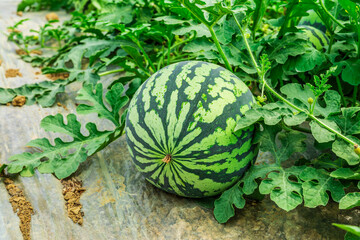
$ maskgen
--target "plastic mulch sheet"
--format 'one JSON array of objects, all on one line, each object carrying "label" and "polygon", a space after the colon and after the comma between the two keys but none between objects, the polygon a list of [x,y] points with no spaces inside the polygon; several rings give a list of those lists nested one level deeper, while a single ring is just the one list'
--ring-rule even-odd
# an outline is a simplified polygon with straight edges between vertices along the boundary
[{"label": "plastic mulch sheet", "polygon": [[[299,207],[288,213],[278,207],[267,197],[263,201],[248,203],[243,210],[236,210],[236,216],[226,224],[218,224],[214,218],[212,210],[199,205],[196,201],[171,195],[155,188],[144,179],[136,170],[130,159],[124,136],[88,160],[75,175],[82,181],[86,190],[80,198],[83,206],[84,218],[83,227],[75,224],[68,218],[62,191],[62,183],[52,175],[36,173],[33,178],[17,177],[14,183],[19,186],[33,206],[35,212],[31,221],[31,239],[41,240],[56,239],[137,239],[341,239],[344,233],[332,226],[331,223],[347,223],[359,225],[359,210],[339,211],[335,203],[313,209]],[[76,113],[74,99],[80,84],[74,84],[67,87],[66,93],[57,98],[66,108],[55,105],[50,108],[42,108],[38,105],[16,107],[0,105],[0,163],[6,163],[9,156],[25,151],[26,143],[33,139],[44,137],[54,138],[55,135],[46,132],[40,128],[40,120],[48,115]],[[27,83],[34,83],[47,79],[42,75],[35,75],[39,70],[22,61],[15,52],[16,46],[6,40],[7,27],[24,18],[30,18],[19,29],[25,32],[46,22],[45,12],[24,13],[22,18],[15,14],[18,1],[0,0],[0,58],[2,62],[0,69],[0,87],[17,87]],[[9,197],[2,178],[0,184],[0,240],[23,239],[19,227],[19,219],[9,203]],[[81,115],[77,118],[83,123],[90,121],[96,122],[101,130],[112,127],[109,122],[98,120],[95,115]],[[5,70],[11,68],[19,70],[23,77],[5,78]],[[59,12],[60,20],[70,17],[64,12]],[[259,154],[260,160],[266,161],[267,154]]]}]

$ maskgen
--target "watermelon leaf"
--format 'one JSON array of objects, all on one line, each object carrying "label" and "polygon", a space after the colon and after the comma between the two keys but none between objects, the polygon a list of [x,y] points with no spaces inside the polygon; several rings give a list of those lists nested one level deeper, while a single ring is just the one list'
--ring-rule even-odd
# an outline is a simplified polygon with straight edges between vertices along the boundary
[{"label": "watermelon leaf", "polygon": [[354,172],[352,169],[348,168],[339,168],[332,172],[331,172],[330,176],[334,178],[341,179],[347,179],[356,180],[360,180],[360,173],[358,172]]},{"label": "watermelon leaf", "polygon": [[360,115],[359,110],[360,112],[360,107],[351,107],[347,108],[343,108],[341,109],[342,113],[342,115],[331,116],[330,119],[334,121],[341,129],[344,134],[349,135],[360,134]]},{"label": "watermelon leaf", "polygon": [[[282,162],[288,159],[293,153],[297,152],[301,152],[305,151],[306,147],[305,141],[306,137],[304,134],[296,131],[281,132],[282,128],[278,125],[272,126],[263,125],[264,130],[260,132],[255,136],[254,143],[260,143],[260,150],[266,152],[271,152],[275,158],[275,160],[278,165]],[[278,145],[276,140],[277,136],[280,141]]]},{"label": "watermelon leaf", "polygon": [[[336,134],[331,132],[318,124],[316,121],[311,121],[310,123],[311,131],[313,135],[313,136],[319,143],[323,143],[328,142],[336,140],[335,139]],[[323,118],[322,122],[329,126],[333,129],[340,131],[340,129],[335,122],[324,119]]]},{"label": "watermelon leaf", "polygon": [[73,82],[69,80],[57,80],[55,81],[45,81],[38,83],[30,84],[26,84],[17,88],[0,88],[0,104],[5,104],[12,101],[13,98],[17,96],[26,96],[26,105],[30,105],[38,103],[43,107],[50,107],[55,103],[57,94],[61,93],[65,91],[65,86]]},{"label": "watermelon leaf", "polygon": [[299,125],[307,119],[307,115],[303,112],[298,113],[294,111],[294,109],[283,103],[279,101],[280,102],[271,103],[267,104],[262,107],[255,107],[247,111],[243,117],[239,119],[235,128],[235,131],[245,128],[254,124],[257,122],[262,121],[267,125],[275,125],[279,123],[282,119],[286,125],[290,126],[294,126]]},{"label": "watermelon leaf", "polygon": [[85,105],[81,105],[79,114],[89,114],[97,110],[99,117],[105,117],[112,121],[116,127],[113,131],[99,131],[94,123],[90,122],[85,125],[88,134],[84,135],[81,130],[81,124],[77,119],[75,114],[69,114],[66,119],[67,123],[64,122],[64,117],[60,114],[45,117],[42,121],[40,125],[45,131],[65,134],[73,139],[68,141],[64,141],[60,138],[56,138],[53,145],[47,138],[34,139],[26,145],[38,150],[32,153],[28,152],[10,156],[7,171],[10,173],[19,173],[23,176],[33,176],[36,167],[42,173],[54,173],[60,179],[66,178],[76,171],[81,163],[85,161],[88,157],[101,150],[111,142],[118,138],[123,133],[124,123],[124,114],[119,120],[119,111],[128,102],[128,97],[114,97],[120,96],[124,89],[121,83],[116,83],[106,95],[107,102],[112,107],[112,111],[108,110],[105,106],[102,100],[103,89],[101,84],[97,84],[95,94],[91,84],[87,85],[80,91],[82,94],[80,98],[84,100],[88,100],[94,104],[94,106]]},{"label": "watermelon leaf", "polygon": [[302,35],[295,34],[291,34],[286,36],[280,40],[276,40],[272,42],[270,41],[269,43],[271,47],[271,49],[269,52],[269,60],[273,60],[280,64],[284,64],[291,56],[294,57],[305,53],[306,51],[306,36]]},{"label": "watermelon leaf", "polygon": [[89,135],[85,136],[80,132],[81,124],[77,120],[75,114],[69,114],[67,117],[67,124],[63,123],[63,118],[61,114],[56,114],[58,115],[45,117],[41,123],[41,127],[48,131],[64,133],[72,137],[74,140],[65,142],[59,138],[55,138],[55,145],[51,144],[48,139],[44,138],[32,140],[26,145],[38,149],[39,151],[32,153],[27,152],[15,155],[9,158],[10,163],[7,169],[9,173],[19,173],[23,176],[30,176],[34,174],[34,169],[38,168],[41,173],[54,173],[59,178],[64,178],[76,171],[80,163],[86,160],[87,156],[97,151],[103,143],[109,141],[112,131],[98,131],[93,123],[88,123],[85,128],[89,131]]},{"label": "watermelon leaf", "polygon": [[360,192],[352,192],[347,194],[340,200],[339,205],[339,209],[349,209],[360,206]]},{"label": "watermelon leaf", "polygon": [[306,52],[302,55],[298,56],[294,59],[295,70],[298,72],[306,72],[312,70],[317,66],[319,66],[324,62],[326,61],[326,57],[319,51],[315,48],[307,48]]},{"label": "watermelon leaf", "polygon": [[360,157],[354,151],[354,147],[353,145],[348,143],[341,139],[337,139],[332,145],[332,150],[337,156],[346,160],[349,165],[355,165],[359,163],[360,161]]},{"label": "watermelon leaf", "polygon": [[214,209],[214,215],[216,219],[219,223],[223,223],[227,222],[230,218],[234,216],[235,214],[234,206],[240,209],[244,207],[245,205],[245,199],[243,198],[243,194],[244,194],[241,188],[238,183],[232,187],[224,192],[223,193],[220,197],[221,198],[216,199],[214,203],[215,208]]},{"label": "watermelon leaf", "polygon": [[[279,90],[290,99],[297,100],[305,105],[301,105],[295,102],[299,107],[304,106],[309,106],[308,99],[311,98],[315,99],[315,95],[311,89],[308,85],[302,86],[296,83],[292,83],[284,86]],[[315,104],[314,113],[315,116],[320,116],[327,117],[331,114],[340,112],[340,101],[341,97],[340,97],[339,93],[333,90],[329,90],[325,92],[323,99],[326,104],[325,108],[318,103],[318,100]]]},{"label": "watermelon leaf", "polygon": [[342,229],[346,231],[347,231],[347,235],[351,234],[352,236],[353,237],[347,236],[349,237],[345,236],[345,240],[349,240],[353,239],[354,240],[359,239],[360,235],[360,227],[356,226],[342,224],[338,224],[334,223],[332,225]]},{"label": "watermelon leaf", "polygon": [[338,181],[329,175],[329,173],[323,169],[316,169],[311,167],[307,167],[301,172],[300,177],[304,182],[302,184],[304,200],[306,207],[313,208],[321,205],[325,206],[328,202],[329,198],[327,191],[331,193],[332,199],[337,202],[339,202],[341,198],[345,195],[344,186]]},{"label": "watermelon leaf", "polygon": [[302,185],[299,176],[305,166],[295,166],[285,169],[281,169],[275,172],[271,172],[266,179],[262,181],[259,187],[260,194],[270,194],[271,200],[275,202],[279,207],[287,211],[289,211],[295,208],[302,203],[303,199],[302,194]]},{"label": "watermelon leaf", "polygon": [[91,84],[85,84],[82,89],[80,89],[76,98],[78,100],[86,100],[92,102],[93,106],[81,104],[77,107],[77,113],[82,114],[97,113],[100,118],[105,118],[109,120],[115,124],[116,127],[121,125],[119,117],[119,110],[126,105],[129,99],[127,96],[120,96],[124,93],[124,88],[122,84],[118,83],[112,86],[111,90],[108,91],[106,95],[106,99],[110,106],[112,110],[110,110],[104,105],[103,98],[103,88],[101,83],[98,83],[94,88],[96,93],[93,93],[93,88]]}]

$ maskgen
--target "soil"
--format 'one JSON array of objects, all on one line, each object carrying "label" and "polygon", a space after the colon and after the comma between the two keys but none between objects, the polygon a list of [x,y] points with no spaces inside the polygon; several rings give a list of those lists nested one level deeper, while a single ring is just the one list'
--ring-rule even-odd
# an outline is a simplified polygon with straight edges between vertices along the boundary
[{"label": "soil", "polygon": [[63,186],[63,192],[64,199],[66,203],[65,204],[67,210],[68,216],[73,222],[78,224],[81,225],[83,224],[83,219],[84,213],[80,210],[82,209],[82,205],[80,202],[80,198],[82,194],[85,190],[86,189],[82,187],[82,181],[80,181],[73,177],[74,178],[65,179],[61,180],[61,182]]},{"label": "soil", "polygon": [[12,32],[21,33],[21,31],[17,29],[7,29],[7,30],[10,34]]},{"label": "soil", "polygon": [[49,74],[46,74],[46,77],[50,79],[56,81],[54,80],[63,79],[67,79],[69,77],[69,73],[53,73]]},{"label": "soil", "polygon": [[22,77],[22,75],[19,71],[19,69],[7,69],[5,73],[5,76],[6,78],[10,78],[17,77],[17,76]]},{"label": "soil", "polygon": [[12,101],[12,105],[15,106],[21,107],[22,106],[26,103],[26,97],[24,96],[19,95],[19,96],[14,97],[14,99]]},{"label": "soil", "polygon": [[[16,51],[15,49],[16,54],[21,56],[22,55],[29,55],[25,50],[21,49],[17,49]],[[42,55],[44,53],[40,50],[36,49],[32,50],[31,49],[30,54]]]},{"label": "soil", "polygon": [[45,17],[47,21],[54,20],[59,20],[59,18],[57,14],[53,12],[51,13],[46,14],[46,16]]},{"label": "soil", "polygon": [[41,55],[44,53],[40,50],[36,49],[30,51],[31,54]]},{"label": "soil", "polygon": [[67,112],[68,110],[68,108],[64,105],[59,102],[57,102],[57,106],[64,108]]},{"label": "soil", "polygon": [[31,225],[31,215],[35,214],[31,204],[26,198],[22,190],[17,186],[14,183],[11,179],[5,177],[4,182],[7,191],[10,196],[9,202],[10,202],[13,208],[13,210],[18,216],[20,220],[20,231],[22,232],[23,238],[25,240],[29,240],[31,239],[30,235]]},{"label": "soil", "polygon": [[21,49],[17,49],[15,50],[16,54],[21,56],[22,55],[28,55],[28,54],[25,50]]}]

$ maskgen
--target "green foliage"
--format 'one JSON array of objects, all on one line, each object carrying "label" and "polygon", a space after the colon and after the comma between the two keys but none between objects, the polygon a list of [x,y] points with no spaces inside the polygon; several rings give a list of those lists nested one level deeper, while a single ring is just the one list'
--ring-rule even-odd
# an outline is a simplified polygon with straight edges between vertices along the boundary
[{"label": "green foliage", "polygon": [[[85,126],[89,134],[85,135],[81,132],[81,123],[77,120],[76,115],[72,114],[67,115],[65,124],[63,115],[59,114],[45,117],[41,122],[40,126],[46,131],[64,134],[72,138],[70,141],[65,141],[60,138],[56,138],[53,145],[47,138],[34,139],[26,145],[34,148],[38,151],[33,152],[29,152],[13,155],[9,160],[10,162],[7,167],[8,173],[19,173],[23,176],[32,176],[36,167],[42,173],[53,173],[60,179],[68,177],[77,170],[80,164],[87,159],[87,157],[92,155],[116,139],[122,134],[124,126],[124,118],[119,119],[119,111],[128,101],[128,97],[114,98],[115,95],[121,96],[124,89],[120,82],[111,88],[106,97],[108,103],[116,112],[109,111],[99,99],[99,94],[102,98],[103,89],[101,84],[95,85],[95,94],[90,85],[85,85],[86,89],[81,92],[80,99],[89,100],[96,105],[97,103],[104,114],[99,113],[99,117],[104,117],[114,122],[115,129],[111,131],[99,131],[94,123],[88,122]],[[85,114],[93,112],[94,106],[84,104],[79,106],[78,113]],[[84,91],[87,91],[85,96]]]},{"label": "green foliage", "polygon": [[308,167],[302,171],[300,175],[300,179],[304,181],[302,185],[304,198],[304,205],[307,207],[313,208],[321,205],[326,206],[329,200],[328,192],[330,192],[333,200],[339,202],[343,198],[345,194],[344,190],[344,186],[338,181],[334,178],[330,176],[328,172],[323,169],[317,169]]},{"label": "green foliage", "polygon": [[31,84],[27,84],[17,88],[11,89],[4,88],[0,88],[0,104],[5,104],[12,101],[13,98],[17,96],[26,96],[26,104],[29,105],[36,103],[39,103],[43,107],[50,107],[55,103],[57,94],[65,91],[65,86],[72,81],[66,80],[62,80],[60,79],[55,81],[45,81],[38,83]]},{"label": "green foliage", "polygon": [[332,225],[344,230],[348,232],[346,233],[345,237],[345,240],[356,240],[360,239],[360,227],[350,225],[340,224],[333,223]]},{"label": "green foliage", "polygon": [[39,11],[44,9],[57,10],[61,9],[62,8],[67,8],[67,9],[71,8],[71,3],[70,5],[71,0],[57,1],[59,0],[23,0],[18,4],[17,11],[28,11],[32,10]]},{"label": "green foliage", "polygon": [[[306,148],[304,141],[307,138],[304,134],[296,131],[292,131],[285,133],[286,132],[281,132],[282,128],[278,125],[272,126],[263,125],[264,130],[260,132],[255,136],[254,143],[260,143],[260,150],[267,152],[271,152],[275,158],[275,162],[279,165],[284,161],[288,159],[294,152],[303,152]],[[279,143],[276,142],[276,137],[279,141]]]},{"label": "green foliage", "polygon": [[215,207],[214,210],[214,214],[219,223],[223,223],[227,222],[229,218],[233,217],[235,215],[235,211],[233,205],[237,208],[243,208],[245,205],[245,199],[243,198],[243,194],[244,194],[242,190],[239,186],[239,184],[235,184],[233,187],[223,193],[220,197],[221,198],[216,199],[214,203]]}]

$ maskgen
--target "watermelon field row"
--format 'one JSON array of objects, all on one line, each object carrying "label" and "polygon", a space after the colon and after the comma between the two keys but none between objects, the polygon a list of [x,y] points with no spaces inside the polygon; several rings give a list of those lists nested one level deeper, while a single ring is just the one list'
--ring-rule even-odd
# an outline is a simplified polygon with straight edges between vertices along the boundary
[{"label": "watermelon field row", "polygon": [[[301,205],[312,209],[335,201],[340,209],[355,209],[360,205],[360,2],[353,0],[140,0],[63,0],[22,0],[17,9],[19,17],[25,12],[48,10],[55,12],[47,16],[47,23],[26,33],[18,31],[29,19],[23,18],[12,26],[8,26],[8,41],[16,45],[19,58],[35,67],[40,67],[42,73],[52,79],[28,84],[15,88],[0,88],[0,104],[11,107],[36,104],[44,108],[56,106],[58,97],[66,94],[69,84],[81,83],[76,96],[77,103],[76,113],[49,115],[42,119],[40,127],[59,136],[55,139],[39,138],[31,140],[26,146],[31,150],[9,157],[0,167],[3,176],[32,177],[36,171],[63,179],[71,177],[87,159],[125,135],[133,163],[149,182],[159,188],[182,197],[199,198],[213,209],[216,220],[220,223],[225,223],[234,216],[236,210],[246,207],[247,200],[261,201],[266,195],[281,209],[290,211]],[[80,123],[78,115],[94,114],[112,124],[112,129],[105,130],[95,122]],[[360,227],[335,222],[334,225],[347,231],[344,239],[360,239]],[[273,159],[265,162],[257,161],[258,151],[271,153]],[[66,10],[70,19],[59,22],[56,10]],[[310,157],[306,152],[310,150],[316,153]],[[103,80],[111,75],[111,83]]]}]

